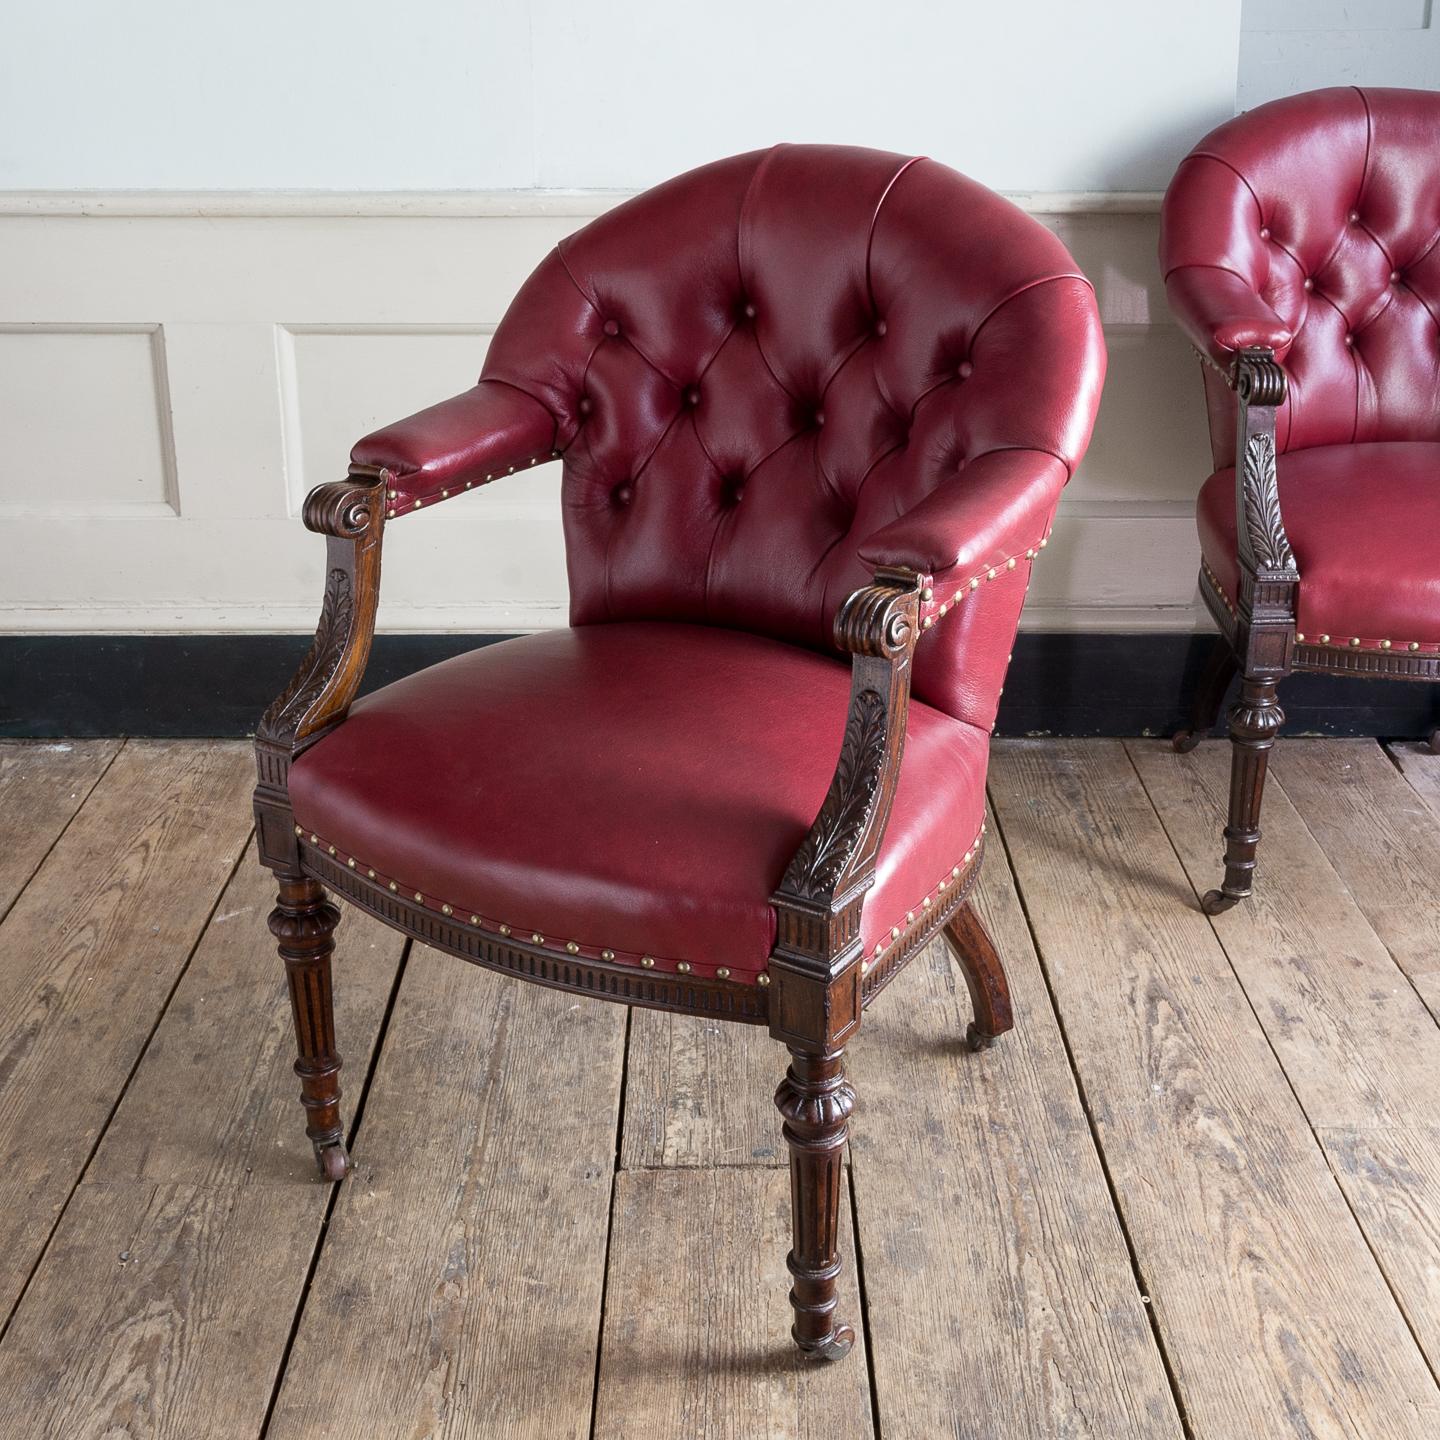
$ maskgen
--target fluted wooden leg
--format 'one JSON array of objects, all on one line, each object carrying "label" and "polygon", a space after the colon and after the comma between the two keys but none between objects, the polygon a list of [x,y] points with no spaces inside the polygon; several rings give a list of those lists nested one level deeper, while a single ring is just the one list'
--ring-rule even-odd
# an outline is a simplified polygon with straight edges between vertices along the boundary
[{"label": "fluted wooden leg", "polygon": [[1172,746],[1178,753],[1188,753],[1207,735],[1217,722],[1226,693],[1239,668],[1239,661],[1229,640],[1224,635],[1217,637],[1208,659],[1195,695],[1190,724],[1176,732],[1172,738]]},{"label": "fluted wooden leg", "polygon": [[1224,912],[1252,893],[1257,848],[1260,837],[1259,819],[1270,750],[1285,718],[1277,700],[1275,680],[1246,678],[1242,684],[1240,699],[1230,712],[1230,731],[1232,743],[1232,765],[1228,823],[1225,828],[1225,874],[1221,889],[1207,892],[1201,903],[1206,913],[1213,915]]},{"label": "fluted wooden leg", "polygon": [[280,876],[278,902],[268,921],[286,968],[299,1053],[294,1068],[301,1081],[301,1101],[307,1116],[306,1134],[311,1140],[323,1178],[340,1180],[349,1168],[339,1104],[341,1092],[338,1078],[342,1063],[335,1044],[331,974],[334,932],[340,917],[337,907],[327,899],[321,884],[307,877]]},{"label": "fluted wooden leg", "polygon": [[795,1316],[791,1335],[808,1358],[839,1359],[849,1352],[855,1338],[852,1326],[836,1323],[837,1283],[841,1266],[838,1239],[844,1151],[855,1096],[843,1072],[843,1051],[815,1055],[791,1047],[791,1064],[776,1093],[776,1104],[784,1118],[783,1133],[789,1147],[792,1189],[793,1247],[786,1261],[794,1282],[789,1297]]},{"label": "fluted wooden leg", "polygon": [[1003,967],[983,924],[971,905],[967,902],[945,927],[945,934],[958,956],[970,995],[973,1019],[966,1030],[966,1043],[972,1051],[987,1049],[999,1035],[1013,1028],[1013,1017],[1007,979]]}]

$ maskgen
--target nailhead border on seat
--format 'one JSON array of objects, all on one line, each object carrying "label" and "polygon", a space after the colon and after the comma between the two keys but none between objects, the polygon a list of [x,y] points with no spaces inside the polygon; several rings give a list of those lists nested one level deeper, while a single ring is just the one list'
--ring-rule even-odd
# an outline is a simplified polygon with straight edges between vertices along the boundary
[{"label": "nailhead border on seat", "polygon": [[[386,893],[409,909],[438,915],[465,931],[474,931],[501,943],[524,945],[525,949],[658,973],[670,973],[764,988],[771,982],[764,971],[733,974],[728,967],[615,949],[567,937],[556,937],[473,912],[417,890],[374,868],[361,858],[344,851],[320,835],[296,823],[295,831],[309,870],[328,859],[330,874],[363,879],[373,891]],[[889,928],[889,942],[882,941],[861,962],[862,977],[885,966],[915,933],[933,933],[932,913],[949,905],[957,888],[968,889],[972,871],[978,869],[986,828],[984,823],[961,859],[943,874],[921,899]]]},{"label": "nailhead border on seat", "polygon": [[[1396,678],[1431,678],[1440,668],[1440,640],[1398,640],[1357,636],[1339,637],[1324,633],[1308,639],[1304,632],[1295,635],[1297,649],[1295,663],[1297,668],[1336,669],[1380,675],[1389,674]],[[1203,557],[1200,569],[1214,596],[1233,620],[1237,614],[1236,605]],[[1369,652],[1363,659],[1349,652]]]}]

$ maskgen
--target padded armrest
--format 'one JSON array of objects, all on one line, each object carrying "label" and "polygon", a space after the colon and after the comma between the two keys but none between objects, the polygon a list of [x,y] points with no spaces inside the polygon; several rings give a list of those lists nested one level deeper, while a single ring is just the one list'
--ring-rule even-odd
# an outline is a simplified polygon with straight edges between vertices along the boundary
[{"label": "padded armrest", "polygon": [[968,584],[970,580],[1040,547],[1069,472],[1057,456],[1027,448],[990,451],[968,464],[954,478],[860,545],[860,557],[868,566],[904,567],[932,580],[936,601]]},{"label": "padded armrest", "polygon": [[1187,265],[1172,270],[1166,279],[1167,298],[1175,316],[1193,343],[1226,371],[1239,349],[1259,347],[1282,353],[1295,338],[1279,316],[1248,282],[1232,271],[1215,266]]},{"label": "padded armrest", "polygon": [[554,457],[556,422],[547,408],[521,390],[498,380],[483,380],[473,388],[363,437],[350,452],[354,464],[382,467],[391,473],[389,509],[392,516],[406,513],[426,503]]}]

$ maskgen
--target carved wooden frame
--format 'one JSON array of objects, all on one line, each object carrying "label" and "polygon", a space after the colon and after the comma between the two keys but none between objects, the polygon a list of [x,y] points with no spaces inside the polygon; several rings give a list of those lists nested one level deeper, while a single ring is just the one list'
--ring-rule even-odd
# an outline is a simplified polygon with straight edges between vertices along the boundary
[{"label": "carved wooden frame", "polygon": [[1269,751],[1285,719],[1276,694],[1279,682],[1294,670],[1408,680],[1440,680],[1440,655],[1386,649],[1338,648],[1305,640],[1296,632],[1300,573],[1286,530],[1278,491],[1276,413],[1286,396],[1286,375],[1271,349],[1258,347],[1240,351],[1225,379],[1237,398],[1236,489],[1238,592],[1232,601],[1202,559],[1200,591],[1222,634],[1221,647],[1212,659],[1197,703],[1194,723],[1174,737],[1177,750],[1190,750],[1214,721],[1227,684],[1238,668],[1242,678],[1239,698],[1228,714],[1233,756],[1222,885],[1202,896],[1202,909],[1213,915],[1227,910],[1252,893],[1260,814]]},{"label": "carved wooden frame", "polygon": [[966,1038],[979,1049],[1012,1024],[1005,977],[979,919],[965,909],[983,857],[983,835],[918,916],[867,957],[861,954],[860,919],[900,775],[922,590],[921,576],[906,569],[882,569],[842,604],[833,629],[837,648],[851,656],[852,680],[846,723],[834,774],[818,813],[771,897],[778,935],[764,974],[742,981],[641,968],[502,934],[406,897],[295,824],[287,788],[292,758],[344,720],[363,676],[376,622],[388,471],[356,466],[345,481],[316,488],[304,503],[305,526],[328,536],[326,590],[314,642],[287,687],[266,712],[256,731],[257,783],[254,799],[260,860],[280,877],[280,902],[270,918],[289,976],[307,1128],[325,1176],[337,1180],[346,1170],[330,986],[330,958],[338,912],[325,896],[327,888],[406,935],[475,964],[542,984],[625,1003],[766,1026],[790,1051],[790,1065],[776,1095],[791,1158],[795,1243],[787,1262],[793,1278],[794,1339],[806,1355],[838,1359],[852,1347],[855,1331],[835,1320],[842,1157],[855,1096],[844,1075],[843,1051],[869,1002],[944,928],[959,952],[977,1016]]}]

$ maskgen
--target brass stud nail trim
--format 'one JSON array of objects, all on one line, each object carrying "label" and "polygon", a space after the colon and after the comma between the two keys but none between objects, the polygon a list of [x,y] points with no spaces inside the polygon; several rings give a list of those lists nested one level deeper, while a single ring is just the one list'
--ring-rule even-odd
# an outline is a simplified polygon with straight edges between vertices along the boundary
[{"label": "brass stud nail trim", "polygon": [[577,942],[571,941],[567,941],[565,948],[569,954],[579,954],[580,947]]}]

